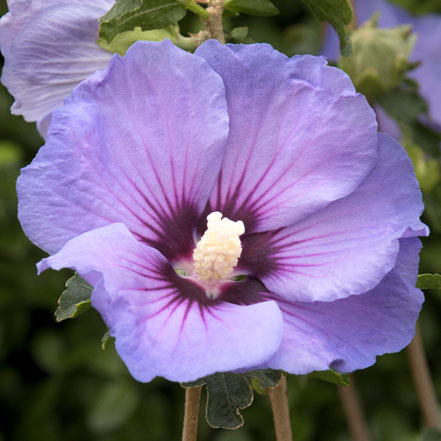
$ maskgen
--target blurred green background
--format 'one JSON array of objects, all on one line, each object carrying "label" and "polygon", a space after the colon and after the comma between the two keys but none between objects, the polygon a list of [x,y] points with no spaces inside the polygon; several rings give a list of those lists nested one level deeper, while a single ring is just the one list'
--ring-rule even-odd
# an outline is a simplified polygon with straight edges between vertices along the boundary
[{"label": "blurred green background", "polygon": [[[155,441],[180,439],[184,393],[179,385],[157,379],[148,384],[141,384],[132,379],[110,343],[104,352],[101,348],[101,339],[106,329],[99,315],[93,311],[71,320],[56,324],[53,313],[57,306],[57,300],[72,272],[66,270],[61,272],[47,271],[37,278],[35,265],[44,255],[24,237],[16,217],[15,182],[21,168],[30,162],[43,141],[33,125],[11,115],[9,109],[13,101],[6,89],[0,86],[0,383],[0,441],[89,441]],[[383,357],[373,367],[357,372],[355,376],[372,437],[376,441],[416,441],[423,426],[421,413],[411,378],[405,351]],[[288,380],[294,439],[298,441],[344,441],[350,439],[336,386],[317,380],[291,376]],[[259,18],[243,17],[231,20],[231,26],[248,26],[250,36],[257,41],[266,41],[290,55],[297,53],[319,53],[324,26],[311,18],[298,2],[291,0],[274,0],[282,14],[273,18]],[[210,429],[200,412],[199,440],[231,441],[272,440],[274,436],[270,406],[267,397],[256,395],[254,405],[243,411],[246,426],[234,432]],[[428,292],[420,321],[425,346],[437,393],[441,398],[441,296],[439,292]],[[438,220],[441,212],[440,189],[435,187],[427,197],[431,202],[431,219],[425,218],[433,233],[425,242],[420,272],[441,272],[441,224]],[[0,0],[0,16],[7,11],[5,0]],[[191,28],[193,22],[188,18],[185,25]]]}]

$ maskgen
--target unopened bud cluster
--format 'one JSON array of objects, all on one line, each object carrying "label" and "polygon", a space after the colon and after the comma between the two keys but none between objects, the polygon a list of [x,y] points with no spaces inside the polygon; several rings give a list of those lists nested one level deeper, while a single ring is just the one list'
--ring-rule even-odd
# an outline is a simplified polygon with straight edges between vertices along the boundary
[{"label": "unopened bud cluster", "polygon": [[415,66],[408,61],[416,40],[416,35],[411,33],[411,27],[407,25],[389,29],[377,28],[377,19],[375,17],[354,31],[351,37],[352,43],[352,55],[348,57],[341,57],[337,65],[350,76],[357,90],[368,97],[374,97],[392,89],[402,82],[407,71]]}]

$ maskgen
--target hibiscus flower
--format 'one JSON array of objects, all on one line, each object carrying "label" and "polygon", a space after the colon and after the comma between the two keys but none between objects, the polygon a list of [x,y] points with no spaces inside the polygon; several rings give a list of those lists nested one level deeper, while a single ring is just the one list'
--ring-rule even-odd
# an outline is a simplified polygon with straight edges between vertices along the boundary
[{"label": "hibiscus flower", "polygon": [[39,269],[72,267],[93,286],[92,302],[115,338],[116,349],[135,378],[143,382],[159,376],[175,381],[190,381],[220,371],[272,368],[298,374],[331,367],[345,372],[370,366],[379,354],[398,351],[410,342],[424,296],[415,286],[420,244],[418,236],[427,232],[419,217],[423,209],[420,192],[408,155],[392,138],[377,132],[375,114],[344,72],[327,65],[324,58],[309,56],[286,57],[267,45],[225,45],[210,39],[192,55],[177,48],[170,42],[137,42],[124,57],[114,56],[105,71],[99,71],[77,86],[62,108],[54,111],[46,142],[32,163],[23,170],[18,181],[19,217],[24,230],[32,241],[51,255],[39,263]]}]

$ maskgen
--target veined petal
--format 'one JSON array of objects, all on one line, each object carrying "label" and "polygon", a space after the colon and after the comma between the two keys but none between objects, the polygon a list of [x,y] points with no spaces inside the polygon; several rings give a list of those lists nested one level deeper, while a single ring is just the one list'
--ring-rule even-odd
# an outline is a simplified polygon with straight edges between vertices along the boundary
[{"label": "veined petal", "polygon": [[109,328],[110,334],[116,338],[116,349],[136,380],[148,382],[156,376],[161,376],[173,381],[191,381],[216,372],[250,368],[269,359],[279,347],[282,333],[282,322],[280,310],[274,300],[246,306],[208,299],[199,287],[177,275],[164,257],[156,250],[137,241],[123,224],[113,224],[83,234],[71,240],[55,255],[43,260],[39,265],[39,269],[68,267],[76,270],[95,286],[92,296],[92,304],[100,312]]},{"label": "veined petal", "polygon": [[418,268],[418,255],[421,242],[416,238],[400,239],[400,251],[396,266],[375,289],[362,295],[350,297],[332,302],[296,303],[280,299],[279,303],[284,319],[284,335],[280,349],[266,366],[270,368],[281,369],[294,374],[303,374],[316,370],[325,370],[331,367],[342,372],[349,372],[367,367],[375,363],[376,356],[386,353],[401,351],[411,340],[415,331],[415,324],[424,299],[422,292],[414,287]]},{"label": "veined petal", "polygon": [[208,41],[199,47],[196,54],[206,59],[212,68],[220,74],[225,84],[230,124],[229,141],[217,185],[210,199],[210,211],[218,210],[230,219],[243,221],[247,232],[266,231],[290,225],[337,199],[347,195],[357,187],[372,169],[378,157],[375,115],[363,96],[356,93],[348,76],[341,71],[328,66],[323,58],[308,56],[297,56],[290,59],[266,45],[222,45],[215,41]]},{"label": "veined petal", "polygon": [[399,238],[427,234],[427,227],[418,220],[423,210],[421,193],[410,161],[404,149],[387,135],[379,134],[380,156],[377,166],[361,186],[350,195],[331,204],[295,225],[272,232],[257,234],[244,238],[240,266],[262,281],[269,290],[278,294],[289,300],[308,301],[328,301],[363,293],[376,286],[395,265]]},{"label": "veined petal", "polygon": [[78,86],[62,108],[53,113],[47,141],[31,164],[23,170],[18,182],[19,217],[25,232],[34,243],[50,253],[58,251],[67,240],[83,232],[114,222],[123,222],[141,240],[158,249],[170,260],[191,253],[194,246],[193,231],[205,206],[219,170],[228,133],[228,118],[222,81],[203,59],[176,48],[169,40],[161,43],[139,42],[132,46],[125,57],[114,56],[106,72],[98,72]]},{"label": "veined petal", "polygon": [[96,43],[98,36],[98,19],[112,7],[114,0],[74,0],[67,2],[56,0],[17,0],[9,4],[10,12],[0,19],[0,48],[5,60],[2,76],[2,81],[16,100],[11,110],[15,114],[22,114],[27,121],[38,121],[62,105],[64,100],[76,85],[97,70],[102,69],[108,64],[112,54],[99,47]]}]

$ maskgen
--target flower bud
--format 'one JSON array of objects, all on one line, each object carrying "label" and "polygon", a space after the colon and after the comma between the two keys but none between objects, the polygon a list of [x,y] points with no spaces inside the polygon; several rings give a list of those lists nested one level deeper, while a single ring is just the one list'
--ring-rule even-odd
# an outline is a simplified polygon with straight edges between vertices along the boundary
[{"label": "flower bud", "polygon": [[382,29],[377,27],[378,16],[372,19],[354,31],[351,37],[352,41],[352,55],[348,57],[341,57],[337,65],[350,76],[357,90],[368,97],[374,97],[395,87],[403,80],[407,71],[416,66],[408,61],[417,38],[409,25],[400,26],[389,29]]}]

